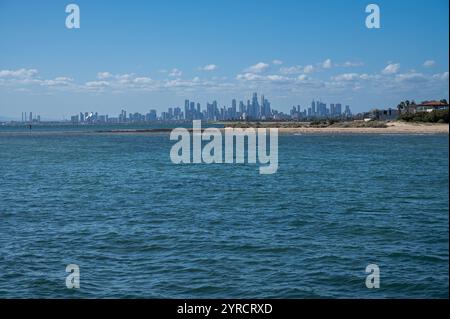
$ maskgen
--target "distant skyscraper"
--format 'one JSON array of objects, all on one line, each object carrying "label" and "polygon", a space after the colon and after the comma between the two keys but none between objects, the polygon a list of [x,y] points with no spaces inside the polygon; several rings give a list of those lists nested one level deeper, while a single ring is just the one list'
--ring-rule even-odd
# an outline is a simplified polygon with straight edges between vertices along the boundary
[{"label": "distant skyscraper", "polygon": [[184,112],[185,118],[186,120],[190,119],[190,115],[189,106],[190,105],[189,100],[186,99],[185,102],[185,114]]},{"label": "distant skyscraper", "polygon": [[232,99],[232,104],[230,117],[233,119],[236,119],[237,117],[237,103],[236,99]]},{"label": "distant skyscraper", "polygon": [[335,115],[337,116],[341,116],[342,112],[342,107],[340,103],[337,103],[335,106]]},{"label": "distant skyscraper", "polygon": [[349,105],[346,105],[345,107],[344,116],[349,117],[352,115]]},{"label": "distant skyscraper", "polygon": [[239,105],[239,111],[241,114],[245,113],[245,106],[242,100],[241,102],[240,100]]},{"label": "distant skyscraper", "polygon": [[251,112],[249,112],[249,116],[251,119],[255,119],[259,117],[259,106],[258,99],[256,91],[254,94],[253,92],[251,107]]}]

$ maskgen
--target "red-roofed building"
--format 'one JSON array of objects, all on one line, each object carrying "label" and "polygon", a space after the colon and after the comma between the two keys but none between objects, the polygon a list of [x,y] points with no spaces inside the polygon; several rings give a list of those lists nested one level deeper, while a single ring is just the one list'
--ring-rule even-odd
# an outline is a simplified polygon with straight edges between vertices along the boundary
[{"label": "red-roofed building", "polygon": [[449,109],[449,105],[447,101],[443,100],[441,101],[425,101],[419,104],[415,105],[412,106],[412,111],[413,113],[418,112],[431,112],[435,110],[447,110]]}]

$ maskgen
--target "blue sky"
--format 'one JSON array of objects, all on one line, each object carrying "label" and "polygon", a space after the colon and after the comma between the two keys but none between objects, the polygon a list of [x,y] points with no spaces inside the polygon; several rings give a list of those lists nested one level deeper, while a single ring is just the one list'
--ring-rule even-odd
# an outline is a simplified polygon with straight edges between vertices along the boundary
[{"label": "blue sky", "polygon": [[[115,115],[124,107],[129,111],[147,112],[151,107],[161,111],[174,106],[182,106],[185,98],[200,102],[203,108],[207,101],[217,100],[221,106],[230,104],[231,99],[246,100],[255,91],[266,96],[275,108],[286,112],[294,105],[300,104],[302,108],[308,107],[312,99],[320,99],[327,103],[339,102],[350,105],[355,112],[377,107],[395,106],[402,99],[418,100],[448,98],[449,21],[447,0],[421,1],[376,1],[381,11],[381,29],[365,28],[365,7],[370,1],[349,0],[289,1],[256,0],[132,1],[44,1],[0,0],[0,116],[19,119],[22,111],[38,113],[45,119],[59,119],[81,111],[94,111]],[[81,29],[66,29],[65,6],[70,3],[78,3],[81,13]]]}]

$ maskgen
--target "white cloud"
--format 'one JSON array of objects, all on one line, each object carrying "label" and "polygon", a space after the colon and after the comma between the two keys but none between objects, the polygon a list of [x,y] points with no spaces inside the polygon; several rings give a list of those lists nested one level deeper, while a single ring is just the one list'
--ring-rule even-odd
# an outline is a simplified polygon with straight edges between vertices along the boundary
[{"label": "white cloud", "polygon": [[43,80],[40,85],[53,87],[60,86],[67,86],[72,84],[73,83],[73,79],[68,77],[56,77],[55,79],[51,80]]},{"label": "white cloud", "polygon": [[98,72],[97,74],[97,78],[100,79],[106,79],[112,77],[112,74],[109,72]]},{"label": "white cloud", "polygon": [[393,74],[397,73],[400,68],[400,64],[398,63],[390,63],[392,64],[388,64],[382,71],[382,73],[387,75],[389,74]]},{"label": "white cloud", "polygon": [[423,67],[429,68],[434,66],[436,62],[433,60],[427,60],[423,63]]},{"label": "white cloud", "polygon": [[289,78],[283,76],[277,75],[268,75],[266,78],[267,80],[275,82],[288,81],[289,81]]},{"label": "white cloud", "polygon": [[207,65],[206,65],[202,67],[199,68],[200,70],[205,71],[213,71],[217,69],[218,67],[217,65],[213,64],[209,64]]},{"label": "white cloud", "polygon": [[447,72],[435,74],[433,76],[434,79],[437,79],[447,81],[449,80],[449,73],[447,70]]},{"label": "white cloud", "polygon": [[262,78],[261,76],[253,73],[248,72],[243,74],[238,74],[236,77],[237,80],[253,81],[258,80]]},{"label": "white cloud", "polygon": [[[253,90],[265,92],[269,96],[279,94],[297,94],[301,96],[323,92],[331,92],[328,94],[346,94],[354,90],[365,90],[368,95],[383,92],[387,94],[412,95],[419,89],[423,90],[423,94],[432,96],[448,87],[449,72],[445,72],[432,75],[423,74],[412,70],[406,73],[400,73],[400,64],[390,62],[382,72],[366,73],[354,73],[349,69],[347,73],[331,75],[321,72],[317,74],[318,78],[310,77],[310,73],[322,70],[326,61],[305,66],[285,66],[275,67],[273,61],[269,64],[261,62],[250,67],[240,74],[231,75],[227,78],[214,76],[205,78],[197,77],[190,79],[179,78],[182,74],[181,70],[175,69],[165,72],[161,79],[153,79],[145,74],[115,74],[108,72],[101,72],[87,81],[80,82],[66,76],[44,79],[33,69],[4,70],[0,72],[0,86],[6,86],[12,90],[16,88],[29,89],[32,93],[35,87],[40,92],[51,92],[50,90],[62,90],[76,92],[117,93],[142,92],[153,91],[174,93],[184,96],[189,92],[195,92],[208,93],[215,97],[217,92],[232,92],[236,97],[242,92]],[[354,66],[361,65],[354,62],[339,64],[332,63],[329,58],[332,67]],[[201,68],[207,70],[206,65]],[[394,76],[385,76],[389,74]]]},{"label": "white cloud", "polygon": [[356,73],[344,73],[346,74],[341,74],[333,77],[332,79],[336,81],[353,81],[358,79],[361,77]]},{"label": "white cloud", "polygon": [[256,64],[252,66],[251,66],[245,70],[248,73],[260,73],[266,71],[269,66],[268,64],[261,62],[260,62]]},{"label": "white cloud", "polygon": [[36,75],[37,75],[38,71],[35,69],[30,69],[20,68],[22,69],[14,70],[0,70],[0,77],[22,78],[30,78]]},{"label": "white cloud", "polygon": [[421,73],[412,72],[410,73],[400,74],[396,75],[396,81],[401,82],[409,82],[413,83],[420,82],[424,82],[428,80],[428,79],[425,75]]},{"label": "white cloud", "polygon": [[347,61],[341,66],[346,67],[357,67],[362,66],[365,64],[361,62],[357,62]]},{"label": "white cloud", "polygon": [[262,75],[248,72],[243,74],[238,74],[236,77],[237,80],[244,81],[254,81],[269,82],[278,83],[283,82],[287,82],[291,81],[291,79],[287,77],[279,75]]},{"label": "white cloud", "polygon": [[298,66],[284,67],[280,68],[280,73],[285,74],[297,74],[302,72],[302,67],[297,65]]},{"label": "white cloud", "polygon": [[136,77],[133,81],[134,83],[139,84],[148,84],[153,82],[153,80],[151,78],[147,77]]},{"label": "white cloud", "polygon": [[176,68],[174,68],[169,72],[169,76],[174,77],[180,77],[182,75],[182,71]]},{"label": "white cloud", "polygon": [[360,78],[363,80],[376,80],[380,78],[382,76],[378,75],[370,75],[366,73],[364,73],[360,75]]},{"label": "white cloud", "polygon": [[280,60],[276,59],[271,62],[275,65],[280,65],[284,63]]},{"label": "white cloud", "polygon": [[304,67],[303,72],[309,74],[307,73],[311,73],[315,70],[313,65],[308,65]]},{"label": "white cloud", "polygon": [[331,68],[332,67],[332,63],[331,59],[326,59],[322,64],[322,68],[327,69]]},{"label": "white cloud", "polygon": [[88,81],[90,82],[86,82],[85,85],[90,88],[94,88],[105,87],[110,85],[110,83],[106,81]]}]

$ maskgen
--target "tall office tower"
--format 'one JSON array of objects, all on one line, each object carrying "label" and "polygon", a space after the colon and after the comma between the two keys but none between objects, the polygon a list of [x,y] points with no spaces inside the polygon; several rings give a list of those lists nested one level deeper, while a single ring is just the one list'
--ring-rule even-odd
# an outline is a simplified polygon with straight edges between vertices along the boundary
[{"label": "tall office tower", "polygon": [[219,116],[219,112],[217,104],[217,102],[215,99],[212,104],[213,112],[213,118],[211,119],[216,120],[217,120]]},{"label": "tall office tower", "polygon": [[22,121],[21,119],[22,123],[24,119],[24,115],[22,111],[21,117],[22,115]]},{"label": "tall office tower", "polygon": [[176,119],[180,120],[182,116],[181,117],[182,112],[180,107],[175,107],[174,110],[174,115],[176,118]]},{"label": "tall office tower", "polygon": [[250,117],[254,119],[259,117],[259,105],[257,95],[257,93],[255,92],[252,97],[251,112],[249,112]]},{"label": "tall office tower", "polygon": [[321,117],[326,115],[326,104],[323,103],[318,101],[316,104],[316,115]]},{"label": "tall office tower", "polygon": [[331,103],[330,106],[330,115],[333,116],[335,115],[335,104]]},{"label": "tall office tower", "polygon": [[346,117],[350,117],[352,115],[349,105],[346,105],[345,108],[344,114]]},{"label": "tall office tower", "polygon": [[290,111],[290,115],[292,119],[293,118],[295,117],[297,113],[296,108],[294,105]]},{"label": "tall office tower", "polygon": [[313,100],[311,104],[311,116],[315,116],[316,114],[316,104],[314,100]]},{"label": "tall office tower", "polygon": [[232,104],[230,117],[233,119],[234,119],[238,116],[236,116],[237,112],[237,103],[236,99],[232,99]]},{"label": "tall office tower", "polygon": [[[127,121],[126,111],[123,109],[122,108],[121,113],[119,117],[119,122],[124,123]],[[83,121],[87,120],[86,119],[86,117],[83,117]],[[80,117],[82,114],[83,113],[80,113]]]},{"label": "tall office tower", "polygon": [[212,116],[212,106],[208,101],[206,104],[206,114],[205,118],[208,120],[210,120]]},{"label": "tall office tower", "polygon": [[150,109],[150,119],[151,121],[155,121],[157,118],[157,114],[156,110],[152,109],[151,111]]},{"label": "tall office tower", "polygon": [[201,116],[201,107],[200,103],[197,103],[197,116],[200,120]]},{"label": "tall office tower", "polygon": [[300,105],[297,105],[297,111],[300,115],[301,111]]},{"label": "tall office tower", "polygon": [[196,113],[195,106],[195,102],[190,102],[189,108],[190,114],[190,119],[196,119]]},{"label": "tall office tower", "polygon": [[240,101],[239,104],[239,111],[241,114],[245,113],[245,107],[243,101]]},{"label": "tall office tower", "polygon": [[256,117],[256,107],[258,102],[257,97],[257,93],[253,93],[251,101],[251,105],[249,113],[249,117],[253,119]]},{"label": "tall office tower", "polygon": [[272,117],[271,110],[271,106],[270,102],[266,99],[265,100],[265,114],[266,118],[270,118]]},{"label": "tall office tower", "polygon": [[29,122],[32,122],[33,120],[32,112],[30,112],[29,117]]},{"label": "tall office tower", "polygon": [[186,99],[185,102],[185,108],[184,106],[185,112],[185,118],[186,120],[190,119],[189,104],[190,106],[189,102],[190,101]]},{"label": "tall office tower", "polygon": [[335,106],[335,115],[340,116],[341,116],[342,112],[342,107],[340,103],[337,103]]},{"label": "tall office tower", "polygon": [[258,118],[262,118],[264,116],[265,118],[265,110],[264,108],[265,104],[265,100],[264,95],[261,95],[261,102],[258,108]]}]

